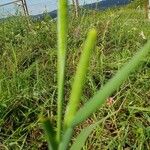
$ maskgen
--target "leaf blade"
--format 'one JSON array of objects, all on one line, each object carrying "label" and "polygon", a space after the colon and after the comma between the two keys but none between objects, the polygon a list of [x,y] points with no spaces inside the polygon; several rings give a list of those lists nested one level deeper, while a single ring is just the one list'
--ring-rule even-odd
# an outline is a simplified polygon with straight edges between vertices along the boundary
[{"label": "leaf blade", "polygon": [[116,74],[113,78],[108,81],[105,86],[96,93],[85,105],[81,108],[80,109],[76,114],[72,123],[72,126],[76,126],[77,125],[85,120],[100,107],[113,92],[127,79],[131,72],[135,71],[138,66],[141,62],[141,60],[149,54],[150,50],[150,41],[148,41],[147,44],[136,53],[131,60],[124,65]]},{"label": "leaf blade", "polygon": [[68,0],[58,0],[58,12],[57,29],[58,33],[57,35],[58,39],[58,43],[57,60],[57,82],[58,92],[57,109],[57,133],[56,137],[58,142],[62,141],[61,140],[61,136],[62,122],[62,108],[64,96],[64,82],[65,70],[66,56],[67,44],[68,26]]},{"label": "leaf blade", "polygon": [[56,150],[58,145],[56,141],[56,134],[52,124],[48,118],[44,119],[46,118],[42,119],[41,118],[41,122],[43,126],[43,128],[45,132],[45,134],[47,138],[48,146],[49,150]]},{"label": "leaf blade", "polygon": [[116,114],[118,111],[113,112],[115,113],[111,113],[111,114],[106,116],[106,117],[95,123],[94,123],[91,125],[83,129],[79,135],[77,136],[76,140],[71,147],[70,150],[81,150],[85,143],[88,137],[91,133],[99,124],[103,122],[107,119]]},{"label": "leaf blade", "polygon": [[76,139],[74,143],[70,149],[71,150],[78,150],[83,149],[81,148],[85,145],[84,144],[86,141],[88,137],[95,128],[97,124],[93,124],[95,125],[91,125],[83,129]]},{"label": "leaf blade", "polygon": [[92,50],[93,50],[96,43],[97,33],[95,29],[91,29],[88,34],[83,51],[81,55],[79,63],[77,69],[74,79],[70,96],[69,102],[67,106],[65,117],[64,124],[65,128],[69,127],[73,119],[75,114],[77,111],[80,101],[80,100],[82,93],[84,85],[85,79],[86,79],[85,77],[87,73],[89,64],[89,62]]},{"label": "leaf blade", "polygon": [[69,143],[71,139],[71,137],[73,133],[73,128],[68,128],[65,132],[61,142],[59,145],[59,146],[58,150],[67,150]]}]

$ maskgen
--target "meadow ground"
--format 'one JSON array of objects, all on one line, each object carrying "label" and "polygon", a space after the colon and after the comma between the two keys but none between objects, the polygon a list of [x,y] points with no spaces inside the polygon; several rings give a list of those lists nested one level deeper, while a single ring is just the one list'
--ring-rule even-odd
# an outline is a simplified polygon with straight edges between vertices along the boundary
[{"label": "meadow ground", "polygon": [[[32,21],[28,18],[21,17],[8,19],[0,22],[0,149],[16,150],[47,149],[47,146],[39,120],[39,116],[49,116],[55,123],[56,119],[56,109],[57,89],[56,85],[57,41],[57,37],[56,22],[51,20],[47,15],[43,21]],[[146,19],[143,9],[139,7],[134,7],[131,5],[126,7],[115,9],[111,9],[103,12],[93,11],[83,11],[81,15],[77,18],[72,15],[70,16],[68,41],[67,62],[66,69],[65,96],[64,109],[70,92],[70,87],[82,47],[84,41],[88,30],[92,27],[96,28],[98,32],[98,40],[95,49],[91,55],[90,65],[81,105],[89,98],[113,76],[119,68],[133,56],[137,50],[145,44],[150,37],[150,21]],[[100,124],[90,136],[87,141],[84,150],[100,149],[121,150],[150,150],[150,71],[150,58],[149,56],[142,61],[144,61],[144,66],[139,66],[139,70],[133,73],[123,85],[108,99],[106,104],[89,118],[86,122],[76,128],[74,137],[76,136],[82,128],[99,120],[116,111],[117,113]]]}]

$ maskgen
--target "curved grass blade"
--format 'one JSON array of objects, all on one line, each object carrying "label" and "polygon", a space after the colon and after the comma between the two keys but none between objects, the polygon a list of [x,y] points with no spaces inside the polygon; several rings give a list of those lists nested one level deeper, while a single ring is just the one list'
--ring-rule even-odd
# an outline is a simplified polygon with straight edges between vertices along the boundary
[{"label": "curved grass blade", "polygon": [[65,132],[61,142],[59,145],[59,146],[58,150],[67,150],[68,148],[69,143],[71,139],[73,132],[73,128],[68,128]]},{"label": "curved grass blade", "polygon": [[88,36],[86,40],[84,48],[82,53],[81,56],[77,69],[74,79],[73,86],[72,84],[72,89],[69,101],[69,103],[66,110],[65,119],[64,124],[65,128],[69,127],[71,123],[78,108],[80,101],[80,100],[82,93],[86,74],[88,69],[91,53],[94,48],[96,41],[97,34],[95,29],[91,29],[88,34]]},{"label": "curved grass blade", "polygon": [[77,137],[75,141],[71,147],[70,150],[81,150],[85,143],[87,139],[92,132],[99,124],[103,122],[107,119],[116,114],[118,111],[115,112],[109,115],[97,122],[83,129],[79,135]]},{"label": "curved grass blade", "polygon": [[127,79],[130,74],[131,73],[136,70],[137,67],[142,63],[142,59],[143,59],[149,54],[150,50],[150,41],[148,41],[148,43],[139,51],[133,57],[129,62],[124,65],[108,83],[100,90],[96,93],[94,97],[89,100],[76,114],[74,119],[72,123],[72,126],[76,126],[77,125],[85,120],[100,107],[113,92]]},{"label": "curved grass blade", "polygon": [[43,128],[45,132],[45,134],[47,138],[48,146],[49,150],[56,150],[57,149],[56,134],[52,124],[48,118],[47,119],[43,119],[41,120],[43,127]]},{"label": "curved grass blade", "polygon": [[81,150],[85,143],[89,135],[90,135],[97,125],[97,123],[95,124],[93,124],[83,129],[76,139],[74,143],[70,149],[71,150]]},{"label": "curved grass blade", "polygon": [[58,88],[58,92],[57,109],[57,139],[58,143],[60,142],[61,138],[62,119],[62,105],[64,97],[64,81],[65,67],[66,51],[67,47],[67,43],[68,25],[68,4],[67,0],[58,0],[58,23],[57,27],[58,33],[58,52],[57,56],[58,58],[57,75],[58,80],[57,82]]}]

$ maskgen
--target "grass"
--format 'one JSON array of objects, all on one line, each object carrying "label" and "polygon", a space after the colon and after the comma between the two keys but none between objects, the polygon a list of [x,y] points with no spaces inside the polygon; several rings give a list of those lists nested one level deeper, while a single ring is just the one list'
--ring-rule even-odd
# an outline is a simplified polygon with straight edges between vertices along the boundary
[{"label": "grass", "polygon": [[[6,21],[0,23],[0,111],[0,149],[46,149],[47,145],[38,119],[41,115],[50,117],[52,122],[56,122],[56,98],[57,94],[56,79],[57,47],[56,23],[51,21],[47,16],[43,21],[30,21],[29,27],[25,18],[17,18]],[[130,7],[126,7],[103,12],[91,11],[86,11],[77,19],[70,19],[68,49],[66,62],[67,66],[65,89],[65,93],[69,93],[73,75],[82,49],[82,44],[85,39],[86,32],[92,27],[96,27],[98,34],[98,40],[95,51],[93,52],[84,90],[84,95],[81,100],[81,106],[88,99],[114,75],[117,70],[121,68],[123,64],[131,58],[139,48],[143,46],[150,37],[150,29],[149,31],[150,22],[145,19],[143,10]],[[76,128],[74,137],[83,128],[95,122],[116,111],[118,111],[116,114],[102,122],[91,135],[85,145],[84,149],[134,149],[142,150],[146,149],[150,149],[149,142],[150,144],[150,113],[147,111],[150,105],[149,98],[150,100],[150,59],[148,57],[143,60],[145,64],[135,74],[131,75],[125,83],[111,96],[113,99],[112,104],[110,100],[89,119],[84,123]],[[65,100],[63,107],[68,103]],[[65,94],[66,99],[70,96]]]}]

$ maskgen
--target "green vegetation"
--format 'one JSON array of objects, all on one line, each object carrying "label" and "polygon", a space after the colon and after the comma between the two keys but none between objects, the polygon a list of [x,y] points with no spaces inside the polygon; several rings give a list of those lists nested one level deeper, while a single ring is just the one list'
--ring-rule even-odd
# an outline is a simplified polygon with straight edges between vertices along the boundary
[{"label": "green vegetation", "polygon": [[[57,78],[56,74],[57,66],[57,46],[56,23],[51,21],[46,15],[44,21],[30,21],[30,25],[27,24],[26,18],[21,18],[11,19],[7,21],[1,22],[0,27],[0,89],[0,144],[0,149],[46,149],[47,145],[38,119],[42,116],[50,117],[52,124],[56,122],[57,92],[56,82]],[[136,51],[144,45],[150,37],[150,29],[149,31],[150,22],[144,18],[144,13],[142,9],[136,9],[132,7],[127,7],[118,9],[110,10],[104,12],[88,11],[84,11],[80,17],[76,19],[70,17],[67,56],[66,60],[65,93],[65,100],[63,103],[63,110],[65,110],[70,93],[71,85],[81,51],[83,48],[82,43],[84,43],[86,34],[89,29],[95,27],[98,32],[98,39],[95,50],[91,53],[91,57],[89,69],[80,103],[81,108],[88,99],[92,97],[123,65],[126,62],[134,55]],[[84,128],[96,122],[96,130],[92,132],[91,128],[88,129],[89,133],[92,133],[86,142],[84,149],[134,149],[149,149],[150,135],[149,99],[150,97],[150,57],[145,57],[143,60],[144,65],[135,73],[131,75],[125,83],[116,91],[111,95],[106,104],[82,124],[75,128],[74,138]],[[86,136],[83,131],[82,133]]]}]

